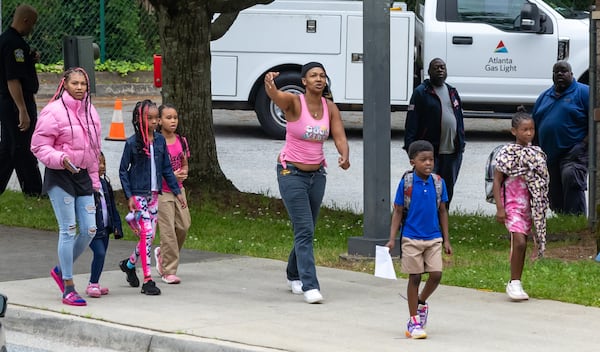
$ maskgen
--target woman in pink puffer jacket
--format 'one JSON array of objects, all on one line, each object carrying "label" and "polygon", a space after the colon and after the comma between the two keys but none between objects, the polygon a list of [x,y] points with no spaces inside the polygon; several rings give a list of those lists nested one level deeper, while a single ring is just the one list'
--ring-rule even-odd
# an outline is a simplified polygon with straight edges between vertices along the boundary
[{"label": "woman in pink puffer jacket", "polygon": [[100,189],[99,175],[100,137],[101,130],[99,116],[91,101],[87,73],[81,68],[72,68],[65,72],[56,93],[47,106],[40,113],[32,139],[31,150],[38,160],[45,165],[43,190],[50,198],[59,227],[58,255],[59,265],[51,269],[50,274],[56,282],[63,295],[62,302],[69,305],[80,306],[86,305],[86,301],[75,291],[73,279],[73,263],[88,246],[96,232],[94,192]]}]

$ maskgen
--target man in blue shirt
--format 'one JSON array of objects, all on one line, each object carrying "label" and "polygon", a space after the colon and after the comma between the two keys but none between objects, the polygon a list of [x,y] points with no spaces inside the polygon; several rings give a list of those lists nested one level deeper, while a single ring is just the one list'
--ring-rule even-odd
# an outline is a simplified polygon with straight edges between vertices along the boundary
[{"label": "man in blue shirt", "polygon": [[559,61],[553,65],[553,79],[554,85],[542,93],[538,98],[534,106],[532,114],[536,125],[536,137],[540,146],[547,155],[547,161],[550,178],[549,191],[550,208],[558,213],[581,215],[586,215],[586,205],[585,192],[587,188],[588,156],[588,124],[589,102],[589,86],[577,82],[573,77],[571,65],[565,61]]}]

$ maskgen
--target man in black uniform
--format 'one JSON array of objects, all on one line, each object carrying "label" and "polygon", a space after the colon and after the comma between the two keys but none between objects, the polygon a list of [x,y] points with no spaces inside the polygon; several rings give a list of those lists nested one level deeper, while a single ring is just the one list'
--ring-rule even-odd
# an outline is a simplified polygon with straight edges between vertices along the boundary
[{"label": "man in black uniform", "polygon": [[23,38],[31,33],[37,21],[38,14],[34,8],[28,5],[21,5],[16,8],[11,26],[0,36],[0,173],[0,195],[4,192],[12,174],[15,169],[23,193],[32,196],[40,196],[42,187],[41,176],[38,166],[38,162],[30,150],[31,140],[37,119],[37,110],[34,95],[38,92],[39,84],[35,68],[35,63],[39,58],[39,53],[33,53]]}]

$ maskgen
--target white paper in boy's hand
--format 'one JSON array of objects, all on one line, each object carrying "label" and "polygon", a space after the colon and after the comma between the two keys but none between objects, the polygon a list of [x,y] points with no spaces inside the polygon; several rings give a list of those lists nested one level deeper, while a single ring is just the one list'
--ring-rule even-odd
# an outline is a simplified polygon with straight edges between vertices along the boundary
[{"label": "white paper in boy's hand", "polygon": [[396,280],[397,279],[391,256],[389,252],[389,248],[386,246],[380,246],[376,245],[375,271],[375,276],[377,277]]}]

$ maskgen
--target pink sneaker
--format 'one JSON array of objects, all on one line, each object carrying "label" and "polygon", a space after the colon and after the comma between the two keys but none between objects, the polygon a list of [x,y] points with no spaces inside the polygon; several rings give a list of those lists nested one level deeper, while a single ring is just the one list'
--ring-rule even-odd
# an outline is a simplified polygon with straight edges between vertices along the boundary
[{"label": "pink sneaker", "polygon": [[65,288],[64,286],[64,282],[62,278],[62,275],[60,271],[56,265],[55,267],[50,270],[50,274],[58,286],[62,294],[63,293],[64,293]]},{"label": "pink sneaker", "polygon": [[62,300],[63,303],[68,305],[77,306],[85,306],[88,304],[87,303],[77,292],[73,291],[66,295]]},{"label": "pink sneaker", "polygon": [[156,267],[157,272],[162,278],[163,274],[162,267],[162,262],[161,251],[160,247],[156,247],[154,250],[154,252]]},{"label": "pink sneaker", "polygon": [[178,284],[182,281],[176,275],[170,274],[168,275],[161,276],[162,281],[168,284]]},{"label": "pink sneaker", "polygon": [[101,296],[102,295],[107,295],[109,293],[109,289],[106,287],[100,287]]},{"label": "pink sneaker", "polygon": [[94,298],[98,298],[102,296],[101,290],[99,284],[95,284],[89,283],[86,289],[86,292],[87,296]]}]

